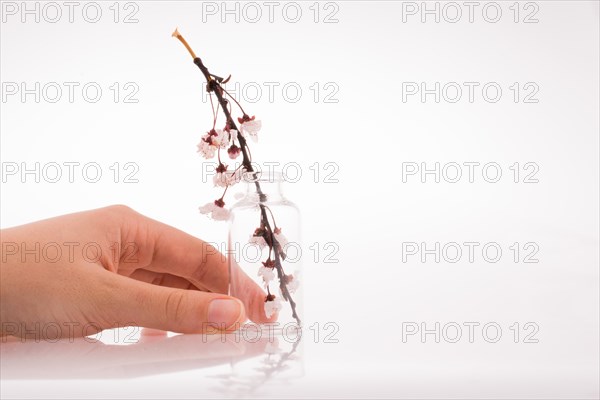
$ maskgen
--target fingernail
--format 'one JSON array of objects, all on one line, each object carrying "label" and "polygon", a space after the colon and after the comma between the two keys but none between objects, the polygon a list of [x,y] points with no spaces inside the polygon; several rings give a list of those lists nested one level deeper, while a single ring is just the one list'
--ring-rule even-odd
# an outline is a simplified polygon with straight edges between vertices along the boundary
[{"label": "fingernail", "polygon": [[232,327],[238,320],[242,312],[242,305],[238,300],[232,299],[215,299],[210,302],[208,310],[208,321],[210,324],[214,324],[221,329],[227,329]]}]

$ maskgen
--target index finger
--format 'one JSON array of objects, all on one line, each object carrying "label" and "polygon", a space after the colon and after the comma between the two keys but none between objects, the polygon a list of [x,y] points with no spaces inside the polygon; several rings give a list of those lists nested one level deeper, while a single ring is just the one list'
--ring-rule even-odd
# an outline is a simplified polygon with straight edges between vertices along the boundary
[{"label": "index finger", "polygon": [[[212,245],[202,240],[173,227],[136,213],[135,218],[129,218],[123,221],[122,243],[134,242],[139,245],[137,260],[123,267],[137,269],[141,268],[160,273],[167,273],[189,280],[194,286],[207,291],[227,294],[230,290],[230,272],[229,260]],[[241,289],[232,294],[243,302],[246,309],[246,313],[252,321],[258,323],[271,322],[274,318],[267,318],[264,309],[264,302],[266,295],[262,288],[243,272],[235,260],[231,260],[232,278],[232,284],[237,288]]]}]

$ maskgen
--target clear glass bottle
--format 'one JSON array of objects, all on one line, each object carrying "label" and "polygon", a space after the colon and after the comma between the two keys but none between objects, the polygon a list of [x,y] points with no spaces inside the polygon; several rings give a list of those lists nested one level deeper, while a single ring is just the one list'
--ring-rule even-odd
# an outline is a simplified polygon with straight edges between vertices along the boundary
[{"label": "clear glass bottle", "polygon": [[[242,282],[247,283],[247,279],[240,279],[240,274],[245,274],[264,291],[264,303],[254,309],[265,313],[260,321],[248,321],[257,332],[283,334],[291,339],[300,334],[302,315],[302,291],[300,229],[300,216],[298,207],[284,196],[282,191],[285,180],[285,176],[279,172],[245,172],[243,180],[246,186],[245,196],[231,208],[228,249],[230,277],[229,294],[242,299],[246,296],[249,289]],[[270,313],[275,320],[266,320]]]}]

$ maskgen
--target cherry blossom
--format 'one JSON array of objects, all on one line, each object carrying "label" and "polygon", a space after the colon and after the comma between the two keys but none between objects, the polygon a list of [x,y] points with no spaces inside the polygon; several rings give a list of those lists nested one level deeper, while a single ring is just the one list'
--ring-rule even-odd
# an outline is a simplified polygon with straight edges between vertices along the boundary
[{"label": "cherry blossom", "polygon": [[216,173],[214,177],[213,178],[213,182],[214,186],[227,187],[228,185],[227,170],[227,166],[221,163],[220,163],[216,169]]},{"label": "cherry blossom", "polygon": [[282,308],[282,304],[280,300],[273,295],[271,294],[266,297],[264,305],[265,314],[267,318],[271,318],[271,316],[275,314],[281,310]]},{"label": "cherry blossom", "polygon": [[246,171],[245,167],[241,167],[234,171],[230,174],[228,176],[228,183],[230,186],[240,182],[243,178]]},{"label": "cherry blossom", "polygon": [[275,274],[273,270],[273,268],[270,268],[263,266],[259,268],[257,276],[262,277],[265,284],[267,284],[275,278]]},{"label": "cherry blossom", "polygon": [[238,131],[234,129],[230,129],[227,124],[226,128],[224,129],[230,133],[230,137],[232,141],[232,142],[238,140]]},{"label": "cherry blossom", "polygon": [[291,293],[292,294],[296,292],[300,284],[300,278],[299,280],[300,271],[295,271],[293,275],[285,275],[283,280],[290,294]]},{"label": "cherry blossom", "polygon": [[267,243],[264,238],[265,237],[251,235],[249,241],[250,244],[256,245],[261,249],[267,247]]},{"label": "cherry blossom", "polygon": [[216,130],[212,130],[216,132],[216,135],[211,136],[212,144],[217,147],[224,148],[226,148],[229,143],[230,136],[230,132],[229,132],[225,130],[218,129]]},{"label": "cherry blossom", "polygon": [[274,272],[276,265],[274,261],[269,257],[265,262],[262,262],[263,266],[259,268],[258,276],[262,276],[266,287],[267,285],[268,287],[269,282],[275,278],[275,272]]},{"label": "cherry blossom", "polygon": [[255,120],[255,116],[250,117],[246,114],[237,120],[240,124],[240,130],[241,134],[245,137],[249,136],[255,143],[259,140],[257,135],[260,130],[262,126],[262,122],[259,120]]},{"label": "cherry blossom", "polygon": [[199,144],[197,145],[198,151],[204,158],[209,159],[214,157],[216,151],[220,148],[226,148],[229,142],[229,132],[223,130],[217,129],[218,130],[212,129],[203,136]]},{"label": "cherry blossom", "polygon": [[219,220],[224,221],[229,219],[230,215],[230,211],[224,208],[225,203],[222,199],[218,199],[213,202],[206,204],[198,208],[201,214],[210,214],[210,217],[215,220]]},{"label": "cherry blossom", "polygon": [[231,159],[236,159],[241,153],[241,148],[234,144],[230,146],[227,151],[230,158]]},{"label": "cherry blossom", "polygon": [[281,228],[278,227],[273,230],[274,237],[283,249],[285,249],[288,243],[289,243],[287,239],[281,232],[282,231]]},{"label": "cherry blossom", "polygon": [[205,135],[197,146],[197,152],[201,154],[204,158],[209,159],[213,158],[217,149],[216,147],[210,144],[211,143],[205,140]]},{"label": "cherry blossom", "polygon": [[228,186],[227,179],[227,174],[225,173],[218,173],[214,175],[213,179],[213,183],[215,187],[226,187]]},{"label": "cherry blossom", "polygon": [[227,172],[227,166],[221,163],[220,163],[216,170],[216,174],[213,177],[213,183],[215,187],[224,187],[231,186],[241,181],[246,168],[241,167],[231,172]]},{"label": "cherry blossom", "polygon": [[262,227],[258,227],[260,228],[255,229],[254,233],[250,236],[249,243],[253,244],[258,245],[260,249],[262,249],[268,246],[268,244],[264,237],[266,233],[266,229]]}]

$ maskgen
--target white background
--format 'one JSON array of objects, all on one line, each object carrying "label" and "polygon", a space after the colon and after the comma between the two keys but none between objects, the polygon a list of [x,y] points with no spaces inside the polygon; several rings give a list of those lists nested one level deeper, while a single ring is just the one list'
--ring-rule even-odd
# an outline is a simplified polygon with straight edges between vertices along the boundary
[{"label": "white background", "polygon": [[[422,2],[349,2],[321,3],[316,24],[313,2],[297,2],[303,13],[296,24],[284,20],[281,2],[269,23],[267,6],[259,2],[263,18],[253,24],[254,12],[238,2],[239,16],[222,14],[222,2],[210,3],[219,10],[210,16],[200,2],[137,2],[136,23],[123,23],[123,17],[136,9],[121,3],[118,23],[110,2],[100,2],[103,14],[98,23],[87,23],[78,7],[70,24],[67,7],[58,23],[4,13],[1,28],[1,81],[20,84],[79,82],[72,104],[65,89],[58,103],[18,94],[1,99],[1,157],[4,170],[9,163],[99,163],[104,174],[98,183],[87,183],[78,169],[73,184],[64,176],[58,183],[19,174],[3,177],[1,196],[1,224],[3,228],[70,212],[120,203],[211,242],[224,242],[227,228],[198,215],[197,206],[217,197],[211,183],[202,183],[202,162],[194,147],[211,123],[210,104],[203,101],[202,76],[183,47],[169,35],[177,26],[212,72],[246,85],[256,81],[263,89],[262,98],[254,104],[245,100],[246,110],[264,122],[259,144],[252,146],[254,160],[300,164],[303,178],[287,185],[286,194],[302,209],[305,247],[305,323],[336,323],[338,343],[313,342],[312,331],[304,342],[304,377],[283,384],[275,380],[244,396],[335,397],[513,397],[598,398],[598,211],[599,7],[597,2],[542,1],[516,4],[520,14],[516,23],[513,2],[496,3],[503,13],[494,24],[495,9],[480,1],[469,23],[468,7],[458,2],[463,17],[453,24],[454,12],[443,3],[428,2],[426,7],[441,9],[439,24],[434,15],[422,14]],[[157,365],[151,378],[29,382],[27,365],[15,373],[18,351],[32,351],[23,345],[2,362],[1,397],[80,397],[231,396],[211,389],[210,373],[195,366],[171,374]],[[497,323],[503,330],[498,343],[487,342],[478,329],[471,344],[465,328],[458,343],[415,335],[401,341],[406,322],[434,324]],[[464,255],[458,263],[403,255],[403,242],[427,244],[479,242],[473,263]],[[457,184],[418,175],[402,178],[403,162],[419,164],[479,162],[472,184],[465,173]],[[428,88],[456,81],[463,88],[462,99],[452,104],[443,94],[436,104],[433,95],[403,97],[403,82],[426,83]],[[115,182],[111,164],[138,164],[137,183]],[[330,241],[338,245],[337,263],[324,263],[322,251],[316,264],[308,247],[316,242],[321,248]],[[511,164],[535,163],[537,183],[514,182]],[[137,84],[136,103],[114,102],[111,84]],[[104,91],[97,104],[84,100],[80,88],[89,82],[97,82]],[[485,181],[480,166],[498,162],[503,173],[497,184]],[[482,258],[481,246],[493,241],[504,251],[495,264]],[[491,81],[503,88],[498,102],[485,101],[480,88]],[[304,90],[297,103],[285,99],[280,88],[292,81]],[[523,263],[524,243],[537,244],[536,263]],[[536,343],[524,343],[524,323],[537,325]],[[336,163],[335,183],[324,182],[324,163]],[[534,103],[524,103],[526,82],[539,87]],[[328,82],[338,86],[334,104],[324,102]],[[271,103],[264,81],[280,83]],[[471,103],[464,82],[479,82]],[[510,86],[518,81],[522,96],[516,103]],[[521,335],[516,344],[510,327],[518,321]],[[510,246],[517,241],[522,248],[517,263]],[[321,89],[317,103],[310,88],[316,81]],[[193,352],[203,349],[192,342],[182,346]],[[317,180],[312,167],[317,161],[322,169]],[[406,13],[413,5],[420,9],[414,16]],[[323,18],[331,13],[336,22],[324,23]],[[522,22],[529,13],[539,22]],[[120,353],[119,366],[129,353]]]}]

